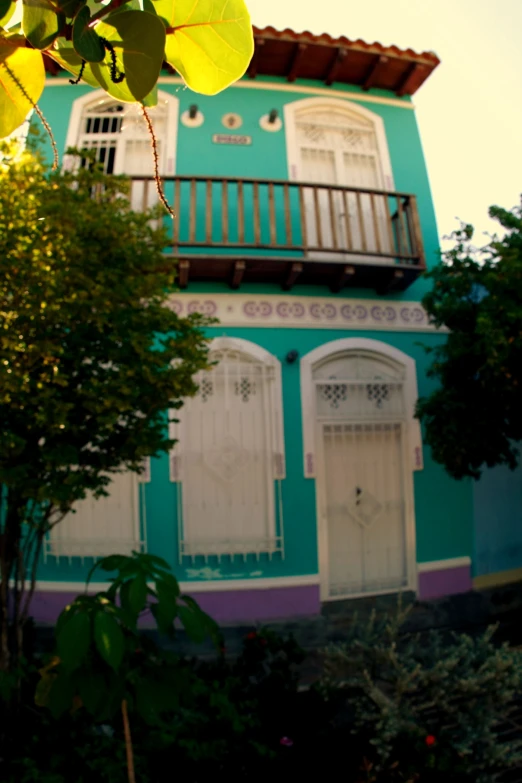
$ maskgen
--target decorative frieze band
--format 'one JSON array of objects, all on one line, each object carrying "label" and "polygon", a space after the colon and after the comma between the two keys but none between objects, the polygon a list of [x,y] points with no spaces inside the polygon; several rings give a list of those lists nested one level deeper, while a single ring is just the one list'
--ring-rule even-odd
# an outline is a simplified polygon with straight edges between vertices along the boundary
[{"label": "decorative frieze band", "polygon": [[304,328],[393,330],[422,332],[436,330],[428,321],[427,315],[420,303],[408,301],[391,301],[339,298],[273,295],[229,294],[201,294],[177,293],[170,296],[169,305],[176,313],[183,316],[197,312],[216,318],[225,326],[254,326]]}]

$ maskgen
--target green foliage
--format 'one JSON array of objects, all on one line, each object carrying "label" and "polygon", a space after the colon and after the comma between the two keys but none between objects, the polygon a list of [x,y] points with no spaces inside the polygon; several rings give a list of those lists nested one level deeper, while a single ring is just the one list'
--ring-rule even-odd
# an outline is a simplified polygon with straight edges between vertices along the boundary
[{"label": "green foliage", "polygon": [[[294,735],[296,715],[317,729],[317,715],[305,708],[298,686],[296,667],[302,660],[302,653],[292,639],[283,639],[268,631],[247,634],[237,660],[228,660],[222,654],[213,660],[184,659],[155,645],[149,633],[143,634],[131,660],[141,673],[138,680],[129,672],[124,692],[131,708],[136,779],[143,783],[170,783],[174,771],[188,783],[214,778],[262,780],[272,770],[282,772],[282,764],[292,760],[291,749],[281,746],[281,738],[286,734]],[[124,739],[121,718],[118,712],[101,723],[92,716],[99,716],[110,694],[102,673],[82,677],[73,709],[54,717],[48,708],[36,709],[29,703],[24,711],[24,730],[17,739],[16,751],[7,770],[0,765],[0,778],[7,783],[127,783]],[[147,582],[156,589],[166,576],[161,573],[161,580]],[[107,666],[106,670],[114,680],[115,674]],[[148,564],[140,558],[143,569]],[[133,569],[140,561],[134,558]],[[99,653],[93,648],[93,658]]]},{"label": "green foliage", "polygon": [[366,625],[355,622],[345,643],[333,646],[325,651],[325,674],[323,684],[326,693],[343,690],[353,718],[353,730],[357,735],[360,753],[365,755],[369,779],[377,781],[404,780],[441,780],[480,783],[490,783],[495,773],[522,761],[522,741],[500,744],[496,731],[498,724],[508,718],[513,700],[522,687],[522,651],[496,646],[491,641],[494,629],[477,638],[461,634],[446,635],[436,632],[410,636],[398,633],[406,614],[399,610],[397,616],[377,621],[374,613]]},{"label": "green foliage", "polygon": [[[196,315],[181,319],[165,305],[175,282],[175,269],[164,260],[165,234],[155,213],[134,213],[130,207],[125,179],[103,175],[96,167],[79,167],[73,171],[51,174],[30,154],[0,162],[0,484],[3,490],[0,532],[4,546],[0,548],[0,574],[3,581],[15,580],[18,595],[10,616],[15,624],[26,616],[30,597],[24,593],[26,579],[34,578],[43,539],[52,525],[57,524],[76,502],[89,493],[96,497],[106,494],[113,475],[124,470],[141,471],[144,458],[169,450],[173,442],[168,438],[167,411],[179,408],[183,399],[196,391],[192,376],[207,364],[207,342],[200,328],[208,322]],[[133,588],[131,611],[144,599],[145,583]],[[0,603],[0,622],[8,622],[7,606]],[[5,647],[0,652],[0,668],[7,666]]]},{"label": "green foliage", "polygon": [[[90,0],[17,0],[23,4],[21,36],[0,27],[0,138],[5,138],[21,123],[38,100],[44,87],[42,51],[53,58],[64,68],[94,87],[101,87],[118,100],[155,105],[155,89],[163,60],[177,70],[191,89],[206,94],[216,94],[244,75],[253,53],[253,34],[249,15],[243,0],[148,0],[142,4],[134,0],[112,0],[105,4]],[[0,2],[0,25],[8,25],[15,6],[8,0]],[[25,49],[26,40],[34,49]],[[7,67],[16,75],[10,76]]]},{"label": "green foliage", "polygon": [[162,621],[169,615],[170,623],[158,622],[160,633],[174,636],[176,618],[189,636],[202,642],[208,634],[218,643],[220,638],[218,626],[189,596],[182,595],[166,561],[151,555],[135,553],[131,557],[113,556],[98,561],[91,571],[90,578],[97,568],[117,574],[109,578],[110,586],[107,592],[79,596],[62,613],[56,627],[57,654],[41,670],[35,698],[37,704],[48,708],[56,718],[68,711],[76,711],[83,708],[97,721],[113,718],[124,699],[145,723],[160,720],[163,714],[177,708],[182,680],[174,662],[164,652],[137,626],[140,616],[147,614],[155,607],[161,610]]},{"label": "green foliage", "polygon": [[422,302],[435,324],[449,328],[447,340],[439,347],[428,349],[434,357],[428,374],[440,384],[429,396],[419,400],[416,413],[424,425],[426,441],[431,447],[434,458],[455,478],[470,476],[478,479],[484,466],[506,464],[513,468],[520,462],[518,444],[522,439],[522,407],[520,403],[522,384],[522,208],[518,207],[510,211],[492,206],[488,213],[506,230],[503,238],[493,237],[487,246],[478,251],[473,245],[473,226],[463,224],[453,235],[455,246],[444,255],[443,262],[427,274],[434,286]]}]

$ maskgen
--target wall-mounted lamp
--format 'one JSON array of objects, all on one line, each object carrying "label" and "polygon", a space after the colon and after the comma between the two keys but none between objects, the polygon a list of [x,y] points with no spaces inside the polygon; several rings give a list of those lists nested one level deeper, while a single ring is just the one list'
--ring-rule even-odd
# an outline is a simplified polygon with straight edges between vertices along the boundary
[{"label": "wall-mounted lamp", "polygon": [[204,117],[203,113],[199,108],[197,104],[191,104],[189,108],[182,113],[181,117],[181,121],[184,126],[191,128],[196,128],[201,126],[204,121]]},{"label": "wall-mounted lamp", "polygon": [[266,131],[271,132],[275,132],[281,130],[282,126],[282,121],[279,115],[279,110],[274,108],[270,112],[266,114],[261,117],[259,123],[261,128]]},{"label": "wall-mounted lamp", "polygon": [[295,363],[298,358],[299,355],[297,350],[290,350],[287,354],[285,358],[285,359],[288,364],[292,364]]}]

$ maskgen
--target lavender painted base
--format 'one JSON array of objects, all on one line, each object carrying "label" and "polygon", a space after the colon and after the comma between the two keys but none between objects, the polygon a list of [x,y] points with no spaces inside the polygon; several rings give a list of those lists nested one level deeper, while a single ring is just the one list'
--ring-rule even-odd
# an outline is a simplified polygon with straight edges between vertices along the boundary
[{"label": "lavender painted base", "polygon": [[471,570],[469,565],[430,571],[420,572],[418,580],[418,597],[422,600],[428,600],[470,591],[472,588]]},{"label": "lavender painted base", "polygon": [[[251,623],[317,615],[320,611],[319,585],[304,585],[299,586],[258,589],[250,589],[194,593],[193,597],[197,600],[202,609],[212,616],[218,623],[227,624],[246,622]],[[78,593],[46,591],[38,591],[33,598],[31,609],[32,616],[38,624],[54,624],[58,616],[65,606],[74,599]],[[77,592],[81,592],[81,586]]]}]

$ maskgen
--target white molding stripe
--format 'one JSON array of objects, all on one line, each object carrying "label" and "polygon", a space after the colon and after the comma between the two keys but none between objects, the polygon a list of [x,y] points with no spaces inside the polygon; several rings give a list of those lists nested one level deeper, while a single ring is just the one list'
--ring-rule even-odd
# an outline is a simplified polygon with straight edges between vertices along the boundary
[{"label": "white molding stripe", "polygon": [[461,557],[453,558],[445,560],[432,561],[428,562],[417,563],[417,568],[419,573],[424,573],[436,571],[444,571],[466,567],[471,567],[471,558],[468,556],[463,556]]},{"label": "white molding stripe", "polygon": [[[416,108],[413,103],[385,97],[351,92],[340,90],[298,85],[267,82],[240,81],[233,84],[230,88],[240,88],[286,92],[298,94],[334,97],[369,103],[388,105],[411,110]],[[68,77],[49,77],[46,81],[46,87],[70,85]],[[158,84],[168,84],[185,85],[181,77],[170,76],[159,77]]]},{"label": "white molding stripe", "polygon": [[[242,590],[247,589],[255,589],[264,590],[274,588],[319,585],[319,574],[287,577],[236,579],[219,579],[196,581],[183,581],[179,583],[182,592],[189,593]],[[36,583],[36,591],[59,592],[74,592],[79,594],[85,592],[85,582],[53,581],[45,581],[41,580]],[[110,586],[110,582],[95,582],[88,585],[87,593],[91,594],[107,590]]]},{"label": "white molding stripe", "polygon": [[438,329],[428,321],[428,316],[419,302],[375,299],[360,299],[258,294],[227,294],[181,293],[177,292],[169,296],[168,306],[181,317],[196,312],[219,319],[221,326],[288,328],[397,331],[420,332],[432,332]]},{"label": "white molding stripe", "polygon": [[263,578],[236,579],[189,582],[181,582],[180,587],[183,591],[188,593],[229,591],[251,589],[267,590],[277,588],[308,586],[319,585],[319,574],[310,575],[287,577]]}]

